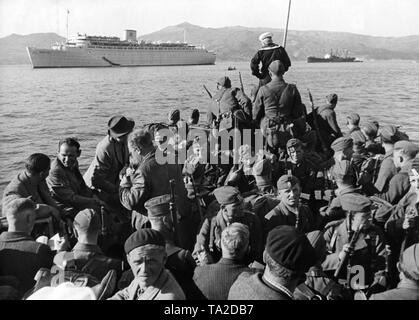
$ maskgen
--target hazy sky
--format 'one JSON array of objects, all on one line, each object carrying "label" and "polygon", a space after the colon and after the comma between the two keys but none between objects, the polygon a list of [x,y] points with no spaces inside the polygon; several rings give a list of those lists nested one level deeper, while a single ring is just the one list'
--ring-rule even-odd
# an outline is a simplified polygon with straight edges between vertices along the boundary
[{"label": "hazy sky", "polygon": [[[122,37],[123,29],[136,29],[140,35],[159,30],[164,27],[181,23],[185,21],[205,27],[213,27],[234,26],[284,28],[288,0],[0,0],[0,38],[12,33],[25,34],[44,32],[54,32],[66,37],[66,11],[70,10],[69,21],[69,32],[70,36],[78,32],[99,35],[114,35]],[[290,22],[290,30],[317,30],[340,31],[383,36],[394,36],[419,35],[419,0],[292,0],[292,8]]]}]

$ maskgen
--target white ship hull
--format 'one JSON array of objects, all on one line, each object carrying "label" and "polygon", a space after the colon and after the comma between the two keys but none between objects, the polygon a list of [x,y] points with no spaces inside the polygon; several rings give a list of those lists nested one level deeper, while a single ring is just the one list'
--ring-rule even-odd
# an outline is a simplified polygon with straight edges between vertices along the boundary
[{"label": "white ship hull", "polygon": [[177,49],[167,48],[161,49],[139,48],[132,49],[126,48],[115,49],[99,48],[66,48],[62,50],[48,49],[40,49],[31,47],[27,47],[28,54],[33,68],[54,68],[77,67],[106,67],[119,66],[123,67],[134,66],[158,66],[181,65],[205,65],[214,64],[216,59],[215,53],[202,49]]}]

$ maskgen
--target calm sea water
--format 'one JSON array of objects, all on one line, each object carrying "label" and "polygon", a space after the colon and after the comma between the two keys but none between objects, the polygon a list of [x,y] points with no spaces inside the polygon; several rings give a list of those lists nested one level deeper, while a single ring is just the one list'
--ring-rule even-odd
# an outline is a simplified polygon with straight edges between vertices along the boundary
[{"label": "calm sea water", "polygon": [[[170,109],[179,108],[183,118],[187,118],[193,108],[198,108],[203,116],[209,102],[208,97],[202,87],[203,83],[213,92],[217,78],[228,75],[235,86],[240,86],[238,72],[242,74],[245,91],[250,92],[250,85],[257,83],[256,78],[252,77],[247,62],[218,62],[215,66],[151,67],[119,68],[32,69],[30,65],[16,66],[0,66],[0,195],[5,186],[23,167],[24,159],[32,153],[41,152],[52,156],[56,155],[58,139],[69,136],[78,136],[82,146],[82,154],[79,160],[82,172],[86,170],[94,155],[96,145],[106,133],[108,118],[116,114],[122,114],[133,118],[138,125],[156,121],[164,121]],[[323,103],[325,95],[334,92],[340,96],[337,110],[338,120],[344,130],[344,119],[349,113],[356,112],[361,115],[361,121],[376,120],[383,124],[398,124],[415,140],[419,140],[419,63],[407,61],[376,62],[332,64],[311,64],[296,62],[285,77],[288,82],[296,83],[301,93],[304,102],[309,107],[307,88],[311,90],[316,103]],[[231,64],[236,67],[237,71],[226,71]]]}]

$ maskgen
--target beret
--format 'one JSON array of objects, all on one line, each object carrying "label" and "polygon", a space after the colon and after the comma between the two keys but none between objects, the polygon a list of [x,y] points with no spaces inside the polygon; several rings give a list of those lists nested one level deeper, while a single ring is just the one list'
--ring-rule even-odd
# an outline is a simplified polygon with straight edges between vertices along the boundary
[{"label": "beret", "polygon": [[327,248],[325,238],[324,240],[323,232],[322,232],[318,230],[306,234],[306,236],[309,241],[311,245],[314,249],[318,258],[323,257],[326,255]]},{"label": "beret", "polygon": [[303,147],[303,142],[298,139],[292,138],[294,139],[291,139],[287,142],[286,147],[288,149],[292,147]]},{"label": "beret", "polygon": [[94,210],[90,209],[86,209],[79,212],[74,219],[74,226],[77,230],[87,232],[92,232],[99,231],[101,227],[101,220],[98,213],[97,215]]},{"label": "beret", "polygon": [[271,62],[268,68],[273,74],[277,75],[281,75],[285,73],[285,68],[283,64],[280,60],[275,60]]},{"label": "beret", "polygon": [[354,182],[356,177],[355,172],[353,166],[350,161],[346,160],[341,160],[343,161],[337,161],[333,167],[331,169],[331,174],[334,179],[338,181],[348,181],[349,179],[353,179],[352,181]]},{"label": "beret", "polygon": [[419,146],[409,141],[403,140],[395,143],[394,148],[394,150],[401,150],[406,154],[410,156],[411,158],[415,158],[419,151]]},{"label": "beret", "polygon": [[353,146],[353,142],[352,138],[346,137],[342,137],[337,139],[331,144],[331,149],[336,152],[345,150],[345,149],[354,147]]},{"label": "beret", "polygon": [[346,211],[359,212],[369,212],[372,204],[372,201],[367,197],[357,193],[349,193],[341,196],[340,198],[342,209]]},{"label": "beret", "polygon": [[273,36],[274,35],[270,32],[264,32],[266,33],[262,33],[259,37],[259,41],[262,41],[267,38],[272,38]]},{"label": "beret", "polygon": [[127,254],[137,247],[148,245],[155,245],[160,246],[164,248],[165,246],[165,240],[163,236],[159,231],[147,228],[145,229],[141,229],[137,231],[130,235],[126,241],[124,247],[126,255]]},{"label": "beret", "polygon": [[351,123],[356,125],[359,124],[360,120],[360,118],[359,114],[355,113],[350,114],[347,118],[347,119],[351,120]]},{"label": "beret", "polygon": [[333,93],[334,94],[330,94],[326,96],[327,101],[332,104],[337,103],[338,99],[338,98],[337,94]]},{"label": "beret", "polygon": [[218,188],[213,191],[213,193],[217,201],[220,205],[225,205],[237,203],[243,201],[243,197],[241,196],[240,191],[236,188],[232,186],[224,186]]},{"label": "beret", "polygon": [[317,258],[316,252],[305,235],[293,227],[291,226],[282,225],[277,227],[268,233],[266,244],[266,251],[273,260],[282,266],[292,271],[295,271],[303,273],[307,272],[310,267],[315,265]]},{"label": "beret", "polygon": [[148,215],[148,217],[155,217],[169,215],[170,213],[170,202],[171,196],[170,194],[166,194],[164,195],[152,198],[145,202],[144,206],[147,211]]},{"label": "beret", "polygon": [[280,177],[277,182],[277,191],[282,190],[290,188],[300,183],[298,179],[294,176],[290,175],[284,175]]},{"label": "beret", "polygon": [[414,280],[419,281],[419,244],[417,243],[416,243],[405,250],[402,255],[400,261],[400,265],[402,270],[406,273]]},{"label": "beret", "polygon": [[364,131],[366,135],[373,137],[376,137],[378,132],[378,127],[376,123],[372,122],[368,122],[368,123],[362,126],[362,130]]},{"label": "beret", "polygon": [[225,76],[218,79],[217,84],[218,84],[224,87],[230,87],[231,85],[231,79],[230,81],[229,77]]}]

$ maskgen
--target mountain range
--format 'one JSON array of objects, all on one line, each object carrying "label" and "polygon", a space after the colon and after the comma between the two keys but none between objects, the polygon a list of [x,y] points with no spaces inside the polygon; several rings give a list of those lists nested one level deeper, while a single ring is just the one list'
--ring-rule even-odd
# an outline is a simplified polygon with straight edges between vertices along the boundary
[{"label": "mountain range", "polygon": [[[290,30],[288,33],[286,49],[292,60],[304,60],[309,56],[323,56],[331,50],[340,50],[341,54],[348,49],[349,55],[364,60],[381,60],[396,59],[419,60],[419,36],[393,37],[380,37],[340,32],[318,31],[300,31]],[[269,31],[274,34],[274,42],[282,44],[283,29],[261,28],[250,28],[239,26],[216,28],[205,28],[185,22],[175,26],[171,26],[149,34],[139,35],[138,40],[165,41],[184,41],[184,34],[188,43],[196,45],[202,45],[210,50],[214,50],[217,54],[217,60],[232,61],[248,61],[260,46],[258,38],[261,33]],[[53,43],[64,41],[66,39],[54,33],[35,33],[37,34],[21,35],[14,34],[0,39],[0,64],[28,64],[29,60],[25,47],[29,45],[41,48],[50,48]]]}]

